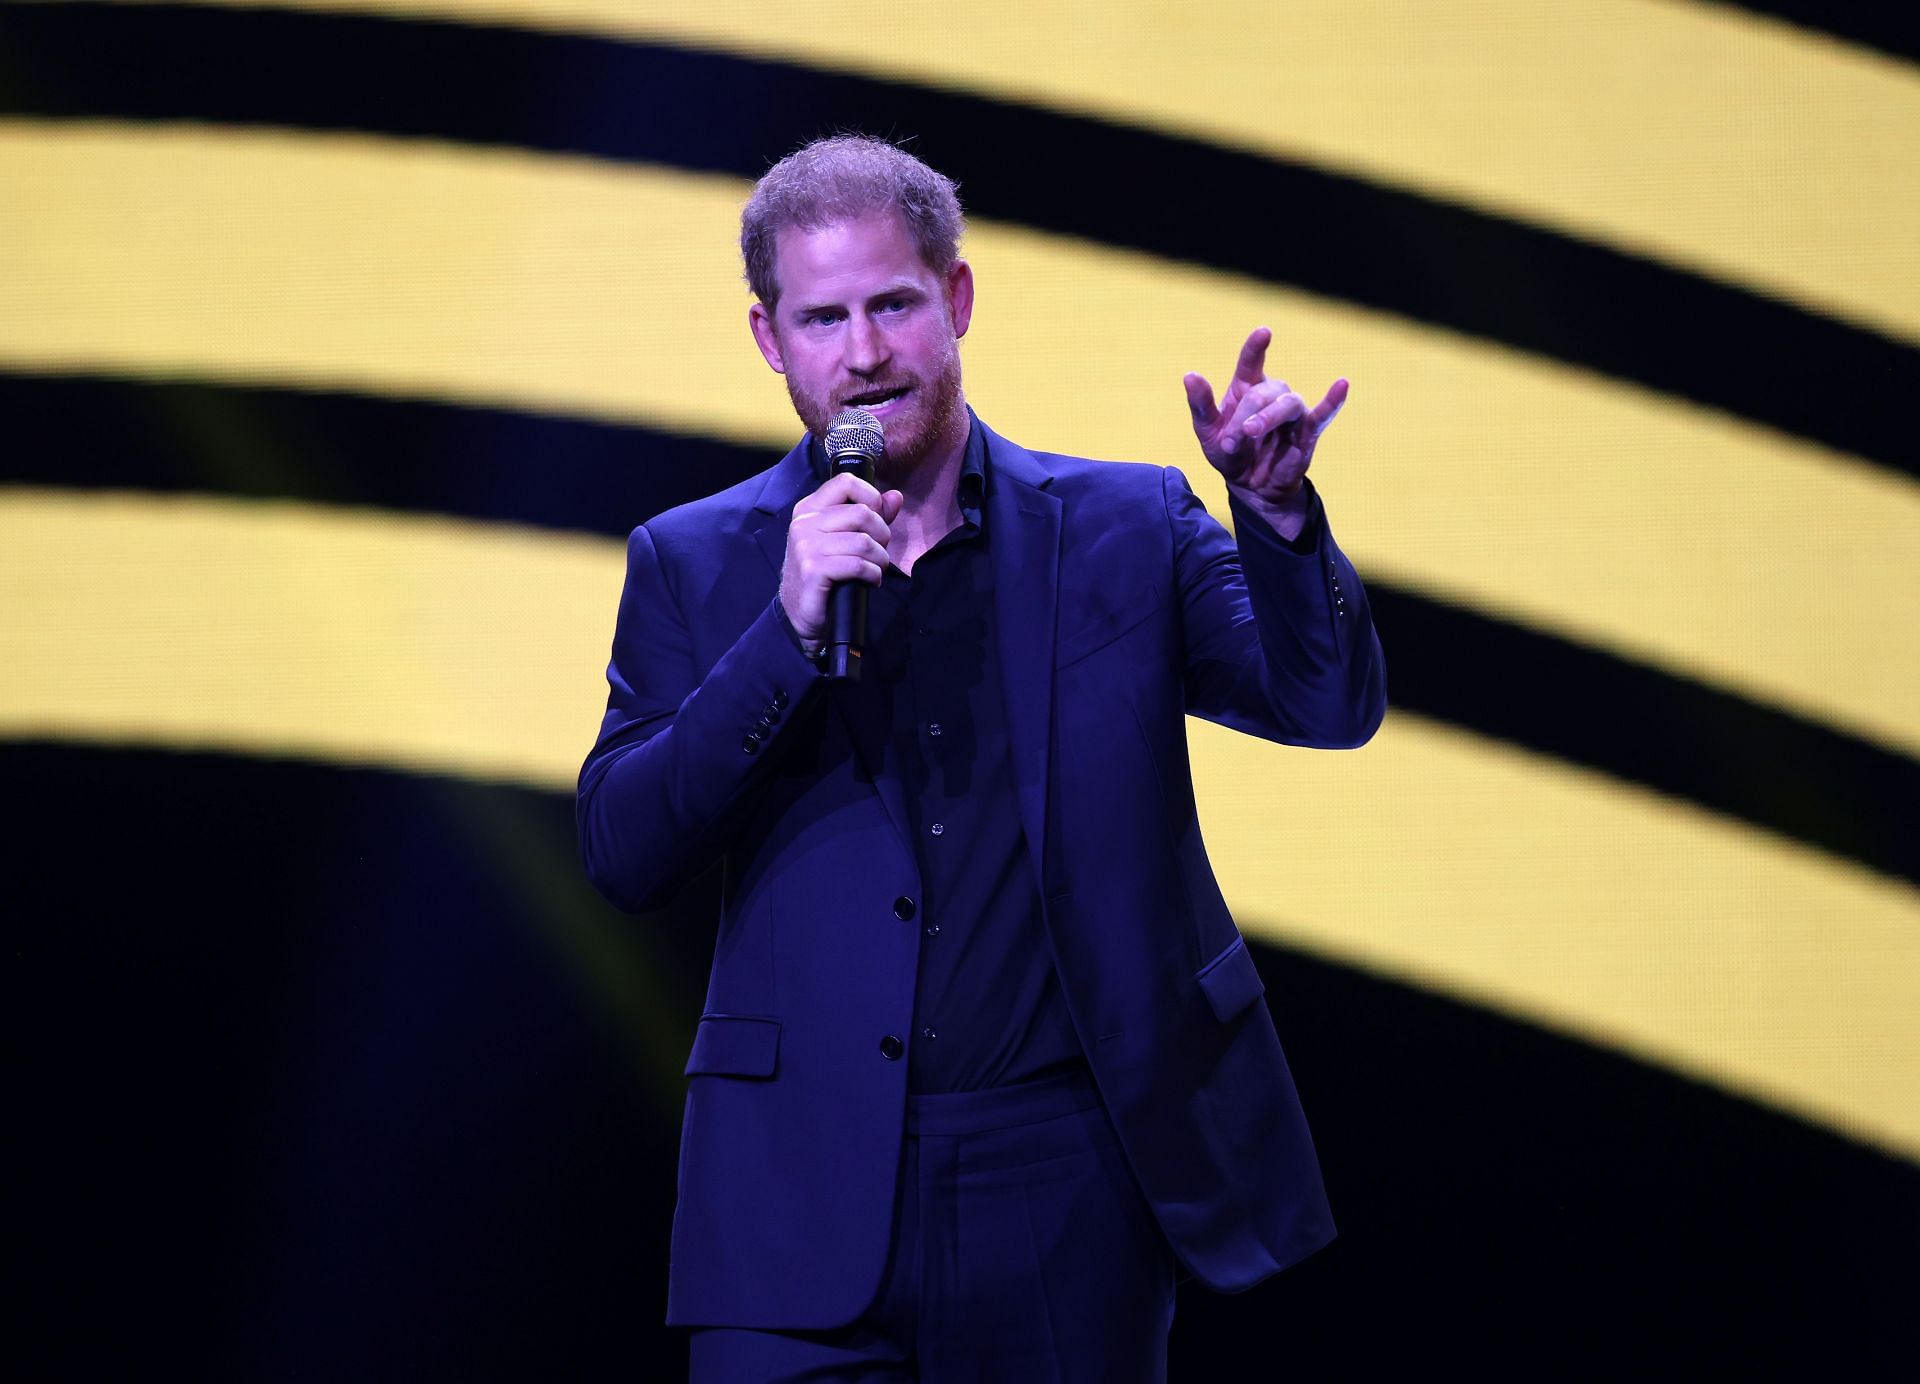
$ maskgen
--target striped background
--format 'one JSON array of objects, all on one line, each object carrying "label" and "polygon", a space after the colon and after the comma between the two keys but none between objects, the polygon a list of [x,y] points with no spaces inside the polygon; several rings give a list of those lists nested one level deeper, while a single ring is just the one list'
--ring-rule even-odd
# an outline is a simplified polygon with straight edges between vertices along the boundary
[{"label": "striped background", "polygon": [[659,927],[610,914],[577,877],[568,792],[595,725],[627,528],[761,468],[796,435],[784,393],[748,345],[733,234],[752,177],[804,137],[843,126],[894,134],[962,183],[982,298],[965,365],[982,416],[1028,445],[1177,464],[1224,510],[1186,431],[1180,374],[1223,371],[1249,325],[1271,322],[1287,378],[1356,389],[1315,474],[1376,602],[1395,706],[1378,740],[1356,755],[1291,752],[1194,725],[1195,766],[1215,864],[1260,959],[1326,1157],[1344,1240],[1249,1303],[1183,1298],[1175,1363],[1212,1378],[1236,1355],[1407,1368],[1448,1347],[1510,1374],[1668,1362],[1920,1365],[1905,1315],[1920,1282],[1920,474],[1910,415],[1920,371],[1920,29],[1872,9],[1614,0],[1163,4],[993,3],[954,13],[857,0],[669,8],[614,0],[312,0],[304,5],[0,5],[0,757],[18,805],[9,833],[32,1128],[20,1314],[50,1364],[174,1360],[227,1377],[573,1377],[681,1367],[659,1319],[679,1076],[711,941],[698,888]]}]

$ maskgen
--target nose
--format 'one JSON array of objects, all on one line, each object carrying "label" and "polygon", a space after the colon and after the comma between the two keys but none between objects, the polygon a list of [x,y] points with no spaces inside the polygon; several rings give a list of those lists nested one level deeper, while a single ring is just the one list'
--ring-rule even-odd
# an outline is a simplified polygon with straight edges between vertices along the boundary
[{"label": "nose", "polygon": [[864,376],[874,375],[886,363],[889,353],[884,337],[874,322],[863,314],[854,314],[849,321],[845,341],[844,364],[850,372]]}]

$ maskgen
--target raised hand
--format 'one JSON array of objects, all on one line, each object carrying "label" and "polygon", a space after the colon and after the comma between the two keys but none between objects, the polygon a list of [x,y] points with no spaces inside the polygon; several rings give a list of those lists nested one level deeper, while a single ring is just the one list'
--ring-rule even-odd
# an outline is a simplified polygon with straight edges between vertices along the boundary
[{"label": "raised hand", "polygon": [[1304,479],[1319,439],[1343,405],[1350,389],[1346,378],[1337,379],[1319,404],[1311,407],[1283,381],[1268,379],[1263,366],[1272,334],[1267,327],[1255,328],[1242,347],[1231,381],[1217,405],[1211,384],[1198,373],[1188,373],[1184,381],[1195,432],[1206,458],[1245,502],[1271,517],[1300,510]]}]

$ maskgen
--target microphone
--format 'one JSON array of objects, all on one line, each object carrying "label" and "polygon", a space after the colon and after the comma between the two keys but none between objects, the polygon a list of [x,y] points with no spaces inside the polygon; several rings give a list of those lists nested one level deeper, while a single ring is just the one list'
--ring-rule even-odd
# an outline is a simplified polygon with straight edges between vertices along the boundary
[{"label": "microphone", "polygon": [[[828,640],[825,651],[825,673],[830,680],[858,681],[866,632],[869,588],[864,582],[848,581],[836,583],[828,598]],[[850,471],[871,483],[874,473],[873,461],[884,453],[883,425],[868,409],[850,406],[833,417],[824,440],[833,475]]]}]

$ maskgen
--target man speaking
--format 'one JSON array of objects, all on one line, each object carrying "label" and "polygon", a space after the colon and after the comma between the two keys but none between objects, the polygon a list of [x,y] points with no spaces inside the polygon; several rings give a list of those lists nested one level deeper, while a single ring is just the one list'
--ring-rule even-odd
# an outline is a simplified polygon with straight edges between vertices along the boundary
[{"label": "man speaking", "polygon": [[[1335,543],[1306,470],[1348,387],[1339,380],[1316,405],[1264,372],[1267,330],[1249,336],[1223,393],[1190,374],[1185,389],[1201,451],[1227,482],[1238,541],[1206,514],[1179,471],[1030,452],[990,431],[966,405],[957,344],[973,313],[973,270],[957,253],[963,221],[953,182],[884,141],[845,135],[808,145],[767,172],[742,215],[754,343],[785,384],[808,435],[770,471],[635,529],[613,645],[608,712],[578,782],[577,816],[587,873],[618,907],[645,912],[718,861],[723,899],[709,990],[689,1060],[667,1320],[689,1328],[695,1379],[1145,1380],[1163,1378],[1176,1275],[1238,1291],[1314,1251],[1333,1235],[1314,1152],[1255,968],[1212,876],[1198,829],[1183,720],[1189,712],[1285,744],[1348,748],[1368,741],[1385,713],[1384,666],[1363,586]],[[847,676],[825,675],[833,592],[857,586],[869,600]],[[825,443],[837,416],[855,407],[856,432],[875,431],[872,481],[833,469]]]}]

